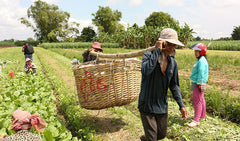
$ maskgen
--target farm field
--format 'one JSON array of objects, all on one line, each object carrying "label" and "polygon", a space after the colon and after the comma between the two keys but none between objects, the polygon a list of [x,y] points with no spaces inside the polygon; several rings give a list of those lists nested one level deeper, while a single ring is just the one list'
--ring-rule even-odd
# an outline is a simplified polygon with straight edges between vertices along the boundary
[{"label": "farm field", "polygon": [[[12,47],[0,49],[0,60],[6,60],[7,64],[1,76],[0,97],[1,102],[0,115],[0,134],[14,134],[9,128],[11,125],[11,114],[15,109],[19,107],[32,112],[39,112],[43,117],[47,121],[48,125],[45,132],[41,135],[44,140],[98,140],[117,141],[134,140],[139,141],[140,136],[144,134],[141,121],[137,107],[137,101],[125,106],[111,108],[100,110],[88,110],[81,108],[78,102],[74,76],[73,76],[71,60],[75,58],[82,61],[81,53],[85,49],[51,49],[35,48],[34,62],[38,67],[36,76],[26,75],[23,73],[24,57],[20,47]],[[224,103],[223,97],[212,99],[212,95],[221,96],[221,95],[228,96],[227,99],[232,100],[228,97],[234,97],[239,100],[240,88],[240,61],[239,51],[208,51],[208,59],[210,67],[210,75],[208,85],[209,90],[206,96],[207,106],[211,108],[206,120],[201,122],[201,125],[197,128],[190,128],[185,125],[192,120],[193,112],[193,108],[191,102],[190,82],[188,78],[191,73],[191,68],[196,60],[192,50],[177,50],[177,54],[176,59],[178,63],[180,79],[180,85],[185,105],[190,115],[190,119],[183,121],[180,120],[180,113],[177,105],[175,101],[171,99],[171,95],[169,95],[169,107],[168,140],[236,140],[240,138],[240,128],[239,124],[233,123],[227,120],[232,120],[239,123],[240,116],[238,111],[231,111],[239,114],[235,115],[236,120],[222,109],[216,109],[216,105]],[[22,85],[25,87],[23,83],[29,80],[34,81],[38,81],[42,84],[31,84],[36,92],[34,97],[41,97],[41,93],[46,91],[49,95],[40,100],[36,99],[30,99],[37,103],[45,103],[43,99],[48,100],[47,109],[50,109],[44,114],[43,107],[38,107],[31,109],[26,105],[15,102],[15,105],[9,108],[6,102],[13,103],[10,95],[14,94],[14,99],[21,100],[19,94],[15,94],[14,86],[18,88]],[[135,50],[121,49],[109,49],[104,49],[105,53],[130,52]],[[239,101],[231,101],[231,104],[236,106],[236,109],[240,109]],[[34,94],[29,91],[23,92],[21,88],[20,95],[29,95]],[[11,79],[8,73],[13,69],[16,76]],[[58,132],[50,132],[56,128]],[[35,90],[34,86],[38,88],[39,91]],[[224,107],[226,110],[228,107]]]}]

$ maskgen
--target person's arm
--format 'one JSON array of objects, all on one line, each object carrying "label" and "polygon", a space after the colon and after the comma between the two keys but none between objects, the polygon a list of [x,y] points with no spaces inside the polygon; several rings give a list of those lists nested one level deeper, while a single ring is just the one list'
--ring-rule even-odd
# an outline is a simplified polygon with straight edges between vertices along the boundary
[{"label": "person's arm", "polygon": [[83,58],[83,62],[86,62],[89,54],[89,50],[87,48],[82,54]]},{"label": "person's arm", "polygon": [[31,65],[33,69],[37,69],[37,67],[33,62]]},{"label": "person's arm", "polygon": [[175,64],[173,72],[173,76],[171,80],[170,81],[170,85],[169,87],[172,93],[173,97],[176,101],[178,103],[180,110],[183,106],[184,108],[184,105],[182,101],[181,91],[179,85],[178,69],[177,66],[176,62],[173,64]]},{"label": "person's arm", "polygon": [[29,71],[29,68],[26,64],[24,67],[24,71],[27,72]]},{"label": "person's arm", "polygon": [[179,108],[182,114],[182,118],[180,119],[187,119],[188,117],[188,113],[184,106],[182,99],[181,92],[179,85],[179,81],[178,72],[177,63],[175,62],[174,70],[173,72],[173,76],[171,80],[170,81],[170,85],[169,87],[172,93],[173,97],[179,106]]},{"label": "person's arm", "polygon": [[197,85],[201,85],[203,82],[204,74],[204,70],[203,66],[205,66],[201,63],[204,63],[199,60],[198,64],[197,65],[197,72],[198,72],[197,76],[198,74],[197,79]]},{"label": "person's arm", "polygon": [[156,48],[154,51],[150,51],[145,53],[144,54],[142,58],[142,66],[141,70],[142,74],[147,75],[151,74],[154,69],[156,66],[158,60],[158,56],[159,57],[161,52],[160,48]]},{"label": "person's arm", "polygon": [[25,47],[27,46],[23,45],[22,50],[22,52],[25,52]]}]

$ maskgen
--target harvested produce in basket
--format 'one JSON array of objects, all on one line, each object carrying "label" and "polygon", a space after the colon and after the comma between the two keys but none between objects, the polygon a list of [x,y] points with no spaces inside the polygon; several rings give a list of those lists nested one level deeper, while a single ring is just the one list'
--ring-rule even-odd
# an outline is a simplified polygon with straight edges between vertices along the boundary
[{"label": "harvested produce in basket", "polygon": [[84,63],[79,65],[75,65],[73,68],[77,89],[78,96],[81,107],[88,109],[101,109],[110,107],[126,105],[136,100],[138,97],[140,91],[141,75],[141,61],[136,59],[125,59],[127,60],[104,61],[100,61],[97,65],[92,62]]}]

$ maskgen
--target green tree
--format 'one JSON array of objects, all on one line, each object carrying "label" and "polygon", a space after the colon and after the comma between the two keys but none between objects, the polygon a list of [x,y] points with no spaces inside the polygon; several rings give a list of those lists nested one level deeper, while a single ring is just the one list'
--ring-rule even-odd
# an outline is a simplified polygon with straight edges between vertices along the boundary
[{"label": "green tree", "polygon": [[198,35],[195,39],[197,41],[201,41],[201,39]]},{"label": "green tree", "polygon": [[84,36],[84,40],[82,41],[87,42],[91,42],[96,35],[96,34],[92,27],[88,26],[90,27],[84,27],[82,31],[81,32],[81,36]]},{"label": "green tree", "polygon": [[14,42],[14,39],[6,39],[4,40],[2,41],[4,42]]},{"label": "green tree", "polygon": [[93,24],[95,24],[100,32],[105,32],[111,34],[115,33],[119,28],[122,28],[121,24],[119,24],[119,22],[122,17],[122,13],[119,11],[118,10],[112,11],[113,10],[109,7],[108,6],[106,7],[99,6],[99,10],[94,14],[95,13],[91,14],[95,17],[92,20]]},{"label": "green tree", "polygon": [[24,23],[27,27],[31,27],[35,33],[36,38],[41,42],[55,42],[60,41],[71,40],[69,36],[71,36],[74,34],[78,34],[79,32],[78,28],[79,24],[75,22],[70,24],[68,24],[69,18],[70,18],[70,14],[68,12],[62,11],[59,10],[58,6],[54,5],[50,5],[47,3],[40,0],[34,2],[34,4],[29,7],[27,11],[27,15],[30,20],[31,18],[34,23],[32,23],[28,20],[22,17],[20,20],[23,25]]},{"label": "green tree", "polygon": [[26,41],[29,42],[34,42],[35,40],[33,38],[29,37],[29,39],[28,37]]},{"label": "green tree", "polygon": [[148,26],[152,26],[154,28],[158,27],[162,27],[166,26],[167,27],[171,27],[175,26],[179,24],[178,21],[177,21],[171,17],[172,16],[167,13],[161,12],[153,12],[150,16],[145,19],[145,25]]},{"label": "green tree", "polygon": [[183,27],[180,27],[180,33],[178,33],[179,37],[179,40],[183,42],[182,43],[186,46],[188,41],[191,40],[193,40],[193,35],[192,34],[196,32],[192,31],[194,30],[190,28],[190,26],[185,23]]},{"label": "green tree", "polygon": [[235,40],[240,40],[240,26],[235,27],[237,26],[235,26],[231,35],[232,35],[232,39]]}]

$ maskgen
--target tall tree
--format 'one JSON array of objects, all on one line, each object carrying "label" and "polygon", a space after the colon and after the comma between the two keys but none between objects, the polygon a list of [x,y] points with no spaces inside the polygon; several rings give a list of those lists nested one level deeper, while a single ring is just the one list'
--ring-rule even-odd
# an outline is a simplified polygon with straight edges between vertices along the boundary
[{"label": "tall tree", "polygon": [[85,37],[85,42],[91,42],[96,35],[95,31],[91,28],[93,27],[88,26],[90,27],[84,27],[82,31],[81,30],[81,35],[84,35]]},{"label": "tall tree", "polygon": [[119,23],[119,22],[122,17],[122,13],[119,11],[118,10],[112,11],[113,10],[109,7],[108,6],[106,7],[99,6],[99,10],[94,14],[95,13],[91,14],[95,17],[92,20],[93,24],[95,24],[100,32],[105,32],[111,34],[115,33],[119,28],[123,28],[122,27]]},{"label": "tall tree", "polygon": [[235,40],[240,40],[240,26],[236,26],[238,27],[234,27],[233,31],[231,35],[232,35],[232,39]]},{"label": "tall tree", "polygon": [[180,42],[181,40],[182,42],[186,47],[188,41],[191,40],[193,40],[193,35],[192,34],[196,32],[192,31],[194,30],[190,28],[190,26],[185,23],[183,27],[180,28],[179,38]]},{"label": "tall tree", "polygon": [[58,6],[54,5],[50,5],[47,3],[40,0],[34,2],[34,4],[29,7],[27,13],[28,18],[31,19],[35,23],[32,23],[28,20],[22,17],[21,19],[21,23],[26,25],[27,27],[31,27],[35,33],[35,35],[40,42],[55,42],[61,40],[71,40],[69,36],[74,34],[78,34],[79,32],[78,28],[77,28],[80,24],[75,22],[70,25],[68,22],[70,17],[70,15],[68,12],[62,11],[59,10]]},{"label": "tall tree", "polygon": [[152,26],[154,28],[166,26],[167,27],[171,27],[179,24],[178,21],[177,21],[171,17],[172,16],[167,13],[161,12],[153,12],[150,16],[145,19],[145,25],[148,26]]}]

